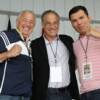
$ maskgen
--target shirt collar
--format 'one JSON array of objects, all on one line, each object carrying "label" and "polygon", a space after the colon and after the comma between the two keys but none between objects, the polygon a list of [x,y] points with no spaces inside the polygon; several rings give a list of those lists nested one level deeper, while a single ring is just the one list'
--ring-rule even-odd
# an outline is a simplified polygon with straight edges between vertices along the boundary
[{"label": "shirt collar", "polygon": [[28,38],[25,40],[22,34],[19,30],[20,29],[16,29],[16,30],[19,34],[22,40],[28,42],[26,41],[30,41],[30,38]]},{"label": "shirt collar", "polygon": [[16,30],[19,34],[22,40],[24,40],[24,38],[21,32],[17,29]]},{"label": "shirt collar", "polygon": [[[50,44],[49,40],[43,35],[43,37],[45,41],[46,45]],[[51,42],[57,41],[58,38],[59,41],[59,35],[58,37]]]}]

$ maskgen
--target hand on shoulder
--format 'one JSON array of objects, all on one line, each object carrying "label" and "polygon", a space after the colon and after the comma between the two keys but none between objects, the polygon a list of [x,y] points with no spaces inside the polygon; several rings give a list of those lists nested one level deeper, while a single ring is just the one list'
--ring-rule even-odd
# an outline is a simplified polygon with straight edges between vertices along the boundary
[{"label": "hand on shoulder", "polygon": [[100,38],[100,32],[94,28],[92,26],[91,29],[89,33],[86,34],[89,35],[99,38]]}]

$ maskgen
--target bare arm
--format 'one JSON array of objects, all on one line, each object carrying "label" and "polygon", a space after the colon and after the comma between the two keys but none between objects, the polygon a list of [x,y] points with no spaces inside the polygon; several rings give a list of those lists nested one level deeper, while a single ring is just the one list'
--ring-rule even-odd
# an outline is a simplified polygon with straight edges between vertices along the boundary
[{"label": "bare arm", "polygon": [[15,44],[10,50],[2,53],[0,53],[0,62],[2,62],[7,59],[15,57],[19,55],[20,55],[22,49],[19,45]]},{"label": "bare arm", "polygon": [[88,33],[87,34],[87,35],[91,35],[95,37],[100,38],[100,32],[95,29],[96,28],[91,28],[90,32]]}]

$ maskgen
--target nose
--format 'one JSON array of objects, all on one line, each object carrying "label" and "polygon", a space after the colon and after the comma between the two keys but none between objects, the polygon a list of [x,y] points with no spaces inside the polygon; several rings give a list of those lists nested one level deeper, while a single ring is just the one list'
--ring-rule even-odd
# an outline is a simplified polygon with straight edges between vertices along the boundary
[{"label": "nose", "polygon": [[77,24],[80,25],[81,24],[81,20],[77,20]]}]

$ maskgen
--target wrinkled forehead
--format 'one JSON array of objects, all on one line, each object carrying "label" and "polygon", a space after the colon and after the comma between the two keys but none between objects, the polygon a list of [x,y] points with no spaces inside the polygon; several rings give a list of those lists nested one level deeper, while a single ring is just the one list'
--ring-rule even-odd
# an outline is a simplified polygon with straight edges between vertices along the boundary
[{"label": "wrinkled forehead", "polygon": [[51,18],[56,18],[54,19],[60,20],[59,15],[58,17],[55,13],[49,12],[51,13],[47,13],[47,14],[43,16],[43,21],[47,20]]},{"label": "wrinkled forehead", "polygon": [[20,17],[19,19],[27,19],[34,20],[35,18],[33,14],[32,13],[26,12],[27,13],[23,13]]},{"label": "wrinkled forehead", "polygon": [[29,12],[23,12],[19,14],[16,21],[17,21],[17,22],[22,20],[23,19],[29,19],[33,21],[34,19],[35,21],[35,15],[33,13]]}]

